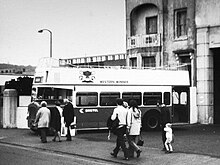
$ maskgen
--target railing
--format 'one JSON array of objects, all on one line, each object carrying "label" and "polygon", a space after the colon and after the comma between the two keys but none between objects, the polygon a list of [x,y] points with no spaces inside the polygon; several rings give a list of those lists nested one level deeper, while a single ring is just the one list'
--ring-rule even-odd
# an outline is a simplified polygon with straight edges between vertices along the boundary
[{"label": "railing", "polygon": [[61,66],[69,64],[69,65],[73,65],[86,63],[99,62],[107,61],[116,60],[125,60],[126,58],[126,53],[121,53],[119,54],[102,55],[97,56],[83,57],[74,58],[66,59],[59,59],[59,65]]},{"label": "railing", "polygon": [[152,47],[161,46],[161,41],[160,43],[161,38],[160,34],[150,34],[148,35],[139,35],[128,37],[128,43],[127,48],[130,49],[145,47]]},{"label": "railing", "polygon": [[78,65],[72,65],[69,64],[60,66],[61,67],[80,68],[88,68],[93,69],[91,68],[107,69],[121,69],[138,70],[183,70],[188,71],[188,64],[177,65],[173,66],[169,66],[153,67],[140,67],[124,66],[99,66],[94,65],[88,66],[89,65],[84,66]]},{"label": "railing", "polygon": [[123,66],[108,66],[90,65],[84,65],[86,66],[76,65],[72,64],[67,61],[63,60],[62,62],[64,63],[59,63],[60,61],[56,59],[52,58],[43,58],[39,60],[39,64],[37,68],[57,68],[62,67],[79,68],[94,68],[111,69],[141,69],[158,70],[188,70],[188,68],[189,64],[173,65],[157,67],[141,67]]}]

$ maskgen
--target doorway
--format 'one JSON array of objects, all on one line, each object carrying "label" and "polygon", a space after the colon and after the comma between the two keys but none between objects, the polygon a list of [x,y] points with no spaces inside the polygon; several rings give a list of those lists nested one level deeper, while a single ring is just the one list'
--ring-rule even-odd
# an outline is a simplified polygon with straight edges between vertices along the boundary
[{"label": "doorway", "polygon": [[173,87],[173,93],[172,91],[173,99],[173,104],[172,115],[172,119],[173,123],[189,123],[189,91],[189,87],[181,86],[175,86],[177,87]]},{"label": "doorway", "polygon": [[213,66],[214,82],[214,124],[220,124],[220,48],[216,49],[214,49],[212,50],[213,56]]}]

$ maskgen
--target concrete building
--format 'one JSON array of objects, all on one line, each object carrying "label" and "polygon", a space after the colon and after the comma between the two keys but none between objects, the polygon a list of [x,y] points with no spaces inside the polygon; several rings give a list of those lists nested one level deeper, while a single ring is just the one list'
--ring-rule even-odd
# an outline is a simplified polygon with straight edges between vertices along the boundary
[{"label": "concrete building", "polygon": [[220,1],[216,0],[211,0],[207,1],[203,0],[196,0],[195,16],[196,26],[196,30],[197,42],[196,47],[197,53],[196,57],[197,65],[197,106],[199,114],[199,122],[204,123],[212,123],[219,124],[220,122],[220,68],[219,64],[220,60],[220,14],[219,10],[220,8]]},{"label": "concrete building", "polygon": [[127,45],[127,65],[131,66],[144,67],[162,67],[177,66],[181,64],[188,64],[190,69],[192,68],[195,46],[195,4],[194,0],[135,0],[126,0],[126,23]]},{"label": "concrete building", "polygon": [[207,124],[220,123],[220,84],[220,69],[218,65],[220,61],[220,56],[218,55],[220,52],[220,14],[219,10],[220,6],[220,1],[216,0],[211,0],[207,1],[203,0],[126,0],[126,17],[127,51],[127,65],[141,67],[169,67],[178,66],[182,64],[187,64],[190,75],[191,82],[191,86],[188,93],[190,98],[189,105],[189,123],[195,123],[197,122]]},{"label": "concrete building", "polygon": [[[150,67],[163,68],[188,69],[190,74],[191,88],[183,88],[183,87],[174,89],[174,91],[178,96],[176,97],[181,98],[183,94],[185,96],[184,101],[179,100],[176,104],[179,104],[178,108],[174,108],[173,113],[173,122],[192,123],[198,122],[198,114],[196,106],[196,95],[195,57],[196,41],[195,29],[195,0],[126,0],[126,25],[127,57],[126,61],[127,65],[131,67],[146,68]],[[182,109],[180,113],[180,105]]]}]

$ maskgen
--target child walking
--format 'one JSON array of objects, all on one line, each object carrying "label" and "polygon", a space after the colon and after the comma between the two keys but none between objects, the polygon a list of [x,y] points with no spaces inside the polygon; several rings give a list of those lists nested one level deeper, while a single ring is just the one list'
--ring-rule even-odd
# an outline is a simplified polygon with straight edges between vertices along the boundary
[{"label": "child walking", "polygon": [[166,153],[172,153],[173,151],[173,149],[171,143],[173,139],[173,135],[171,126],[173,125],[169,123],[167,123],[164,129],[164,130],[166,133],[166,142],[165,140]]}]

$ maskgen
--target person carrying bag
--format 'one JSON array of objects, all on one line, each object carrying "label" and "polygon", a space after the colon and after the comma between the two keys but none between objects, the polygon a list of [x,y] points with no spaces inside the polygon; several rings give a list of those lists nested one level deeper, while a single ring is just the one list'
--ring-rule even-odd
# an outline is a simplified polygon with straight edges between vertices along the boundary
[{"label": "person carrying bag", "polygon": [[137,154],[137,158],[140,157],[140,153],[142,152],[140,148],[136,143],[136,138],[140,135],[141,123],[141,112],[138,108],[137,102],[135,100],[131,100],[129,103],[130,108],[129,108],[127,116],[127,129],[128,137],[129,149],[129,153],[130,157],[134,157],[134,152],[135,150]]},{"label": "person carrying bag", "polygon": [[111,120],[113,120],[113,121],[118,118],[119,122],[119,126],[117,128],[115,133],[117,137],[116,142],[116,146],[110,154],[114,157],[116,158],[118,153],[121,148],[124,153],[124,159],[126,160],[130,159],[128,157],[127,149],[126,147],[124,135],[126,134],[126,123],[127,109],[123,107],[123,100],[119,98],[117,98],[116,101],[117,107],[113,110],[113,114],[111,116]]}]

